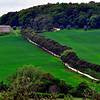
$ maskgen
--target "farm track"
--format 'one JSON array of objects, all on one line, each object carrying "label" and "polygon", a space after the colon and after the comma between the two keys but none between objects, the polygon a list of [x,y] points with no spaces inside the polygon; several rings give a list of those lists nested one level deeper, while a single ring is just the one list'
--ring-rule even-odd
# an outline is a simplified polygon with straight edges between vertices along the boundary
[{"label": "farm track", "polygon": [[[100,81],[100,79],[95,78],[87,74],[73,68],[68,65],[70,64],[65,63],[64,64],[68,69],[72,70],[72,71],[84,76],[95,81]],[[39,47],[45,51],[56,57],[60,58],[61,57],[48,50],[43,47],[42,47],[36,43],[32,41],[28,38],[27,39],[28,41],[33,44]]]}]

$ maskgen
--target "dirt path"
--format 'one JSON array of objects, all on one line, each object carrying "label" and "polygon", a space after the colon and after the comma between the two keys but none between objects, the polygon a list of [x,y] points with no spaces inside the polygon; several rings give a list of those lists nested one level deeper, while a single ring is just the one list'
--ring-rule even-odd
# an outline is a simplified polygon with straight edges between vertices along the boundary
[{"label": "dirt path", "polygon": [[[87,74],[75,69],[71,67],[66,63],[64,63],[65,66],[71,70],[84,76],[89,78],[90,79],[94,80],[95,81],[100,81],[100,79],[97,79]],[[61,57],[48,50],[43,47],[40,46],[36,43],[27,38],[28,41],[33,44],[41,48],[45,51],[56,57]]]}]

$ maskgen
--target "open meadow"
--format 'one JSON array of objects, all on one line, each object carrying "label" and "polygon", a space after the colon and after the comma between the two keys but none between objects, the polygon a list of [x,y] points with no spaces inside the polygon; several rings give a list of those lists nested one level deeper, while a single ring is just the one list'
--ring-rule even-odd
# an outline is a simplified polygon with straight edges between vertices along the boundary
[{"label": "open meadow", "polygon": [[92,63],[96,64],[100,64],[100,32],[99,28],[98,30],[89,30],[85,31],[81,29],[76,29],[78,30],[74,29],[68,30],[69,29],[65,29],[57,32],[46,32],[42,34],[45,35],[45,36],[54,40],[64,45],[68,45],[68,46],[73,48],[73,49],[77,54],[80,58]]},{"label": "open meadow", "polygon": [[60,59],[53,56],[45,52],[41,49],[37,47],[36,46],[31,44],[22,38],[21,35],[16,34],[12,33],[12,34],[5,36],[1,36],[0,39],[0,81],[4,81],[7,82],[7,78],[13,74],[15,73],[18,68],[23,66],[24,65],[34,65],[36,68],[36,66],[40,69],[46,72],[48,72],[55,76],[55,77],[65,81],[67,83],[73,86],[77,86],[79,83],[84,81],[88,83],[90,87],[97,89],[95,90],[100,91],[100,84],[96,84],[92,82],[92,81],[87,78],[83,77],[82,76],[67,69],[65,71],[65,67],[60,60]]}]

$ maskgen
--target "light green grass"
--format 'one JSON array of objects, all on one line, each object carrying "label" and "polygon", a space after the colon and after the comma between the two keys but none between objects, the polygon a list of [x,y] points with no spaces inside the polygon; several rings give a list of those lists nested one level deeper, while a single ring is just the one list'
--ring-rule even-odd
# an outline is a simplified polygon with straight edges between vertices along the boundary
[{"label": "light green grass", "polygon": [[2,81],[2,80],[6,82],[7,77],[8,77],[14,73],[15,73],[18,68],[24,65],[32,65],[36,66],[40,69],[46,72],[48,72],[55,76],[55,77],[65,81],[69,84],[73,86],[77,86],[80,82],[86,81],[91,87],[95,87],[97,91],[100,91],[100,85],[92,83],[89,79],[80,76],[80,75],[70,71],[64,68],[65,67],[59,59],[45,52],[41,49],[37,47],[36,46],[31,44],[26,41],[19,35],[10,34],[12,35],[2,36],[0,38],[0,81]]},{"label": "light green grass", "polygon": [[64,29],[66,30],[62,30],[57,32],[45,32],[44,35],[50,38],[55,40],[64,45],[68,45],[68,46],[73,48],[73,50],[77,53],[80,58],[96,64],[100,64],[100,32],[99,28],[98,30],[90,30],[86,31],[82,30],[78,29],[80,30],[76,30],[74,29],[70,30]]}]

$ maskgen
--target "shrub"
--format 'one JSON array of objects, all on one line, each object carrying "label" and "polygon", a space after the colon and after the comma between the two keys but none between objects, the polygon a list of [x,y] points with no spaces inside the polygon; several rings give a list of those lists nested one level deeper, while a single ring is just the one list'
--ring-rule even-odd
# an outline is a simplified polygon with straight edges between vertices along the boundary
[{"label": "shrub", "polygon": [[8,86],[7,85],[2,82],[4,81],[0,82],[0,92],[6,91],[8,88]]},{"label": "shrub", "polygon": [[96,94],[95,96],[95,100],[100,100],[100,94]]},{"label": "shrub", "polygon": [[69,91],[73,88],[65,83],[65,82],[55,78],[50,74],[49,73],[45,73],[41,71],[40,71],[37,69],[33,68],[33,66],[25,66],[21,68],[16,72],[16,74],[11,77],[9,78],[11,79],[9,79],[11,83],[7,91],[2,94],[2,97],[7,99],[3,99],[5,100],[29,100],[29,98],[35,98],[34,95],[34,93],[48,93],[53,94],[58,93],[56,94],[62,93],[66,94],[70,92]]},{"label": "shrub", "polygon": [[78,97],[85,97],[86,98],[92,95],[92,90],[88,85],[87,83],[83,82],[81,83],[80,83],[74,92],[75,93],[71,93],[75,96]]}]

